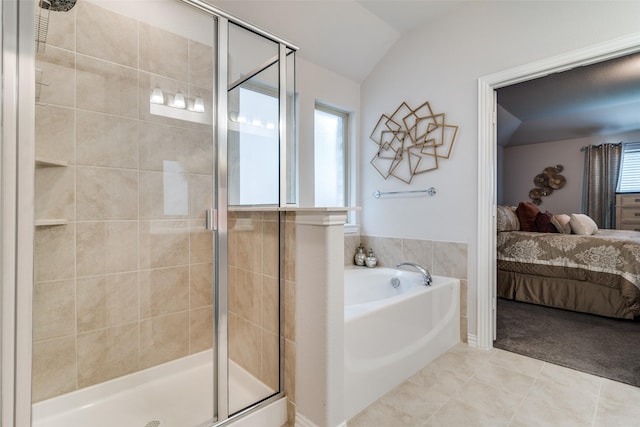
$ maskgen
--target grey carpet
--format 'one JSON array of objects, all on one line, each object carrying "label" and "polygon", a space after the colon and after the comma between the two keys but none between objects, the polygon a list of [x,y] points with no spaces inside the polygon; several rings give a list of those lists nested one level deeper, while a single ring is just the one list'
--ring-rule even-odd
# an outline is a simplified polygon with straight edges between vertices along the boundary
[{"label": "grey carpet", "polygon": [[497,339],[494,343],[495,347],[555,364],[640,387],[640,321],[615,319],[518,302],[498,298],[497,323]]}]

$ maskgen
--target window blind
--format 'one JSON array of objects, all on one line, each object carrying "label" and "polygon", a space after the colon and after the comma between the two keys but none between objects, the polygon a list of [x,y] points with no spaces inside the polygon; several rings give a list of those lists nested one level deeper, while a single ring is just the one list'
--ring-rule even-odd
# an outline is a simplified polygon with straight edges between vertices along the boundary
[{"label": "window blind", "polygon": [[640,142],[636,142],[632,143],[623,143],[621,164],[617,190],[618,193],[640,192]]}]

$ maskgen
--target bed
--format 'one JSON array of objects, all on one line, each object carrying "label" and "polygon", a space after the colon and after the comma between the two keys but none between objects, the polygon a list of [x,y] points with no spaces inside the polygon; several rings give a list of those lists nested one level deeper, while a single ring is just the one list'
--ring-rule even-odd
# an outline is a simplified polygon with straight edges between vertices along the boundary
[{"label": "bed", "polygon": [[499,231],[497,237],[497,297],[610,317],[632,319],[640,317],[640,232],[617,230],[596,230],[591,234],[570,234],[513,230],[513,226],[504,231]]}]

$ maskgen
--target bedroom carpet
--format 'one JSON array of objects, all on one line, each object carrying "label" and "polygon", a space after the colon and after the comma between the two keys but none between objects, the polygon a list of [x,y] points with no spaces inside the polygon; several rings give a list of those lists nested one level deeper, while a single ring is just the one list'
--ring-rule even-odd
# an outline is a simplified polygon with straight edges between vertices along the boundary
[{"label": "bedroom carpet", "polygon": [[635,321],[615,319],[528,304],[499,298],[497,308],[497,339],[494,343],[495,347],[555,364],[640,387],[640,322]]}]

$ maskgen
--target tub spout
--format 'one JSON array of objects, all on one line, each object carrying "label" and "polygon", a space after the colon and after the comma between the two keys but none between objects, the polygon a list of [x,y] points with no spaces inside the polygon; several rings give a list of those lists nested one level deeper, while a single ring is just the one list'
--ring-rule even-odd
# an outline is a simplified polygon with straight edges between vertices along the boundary
[{"label": "tub spout", "polygon": [[423,278],[423,281],[425,286],[431,286],[432,280],[432,278],[430,274],[427,269],[415,263],[407,262],[403,262],[396,265],[397,269],[398,268],[402,266],[409,266],[413,267],[420,272]]}]

